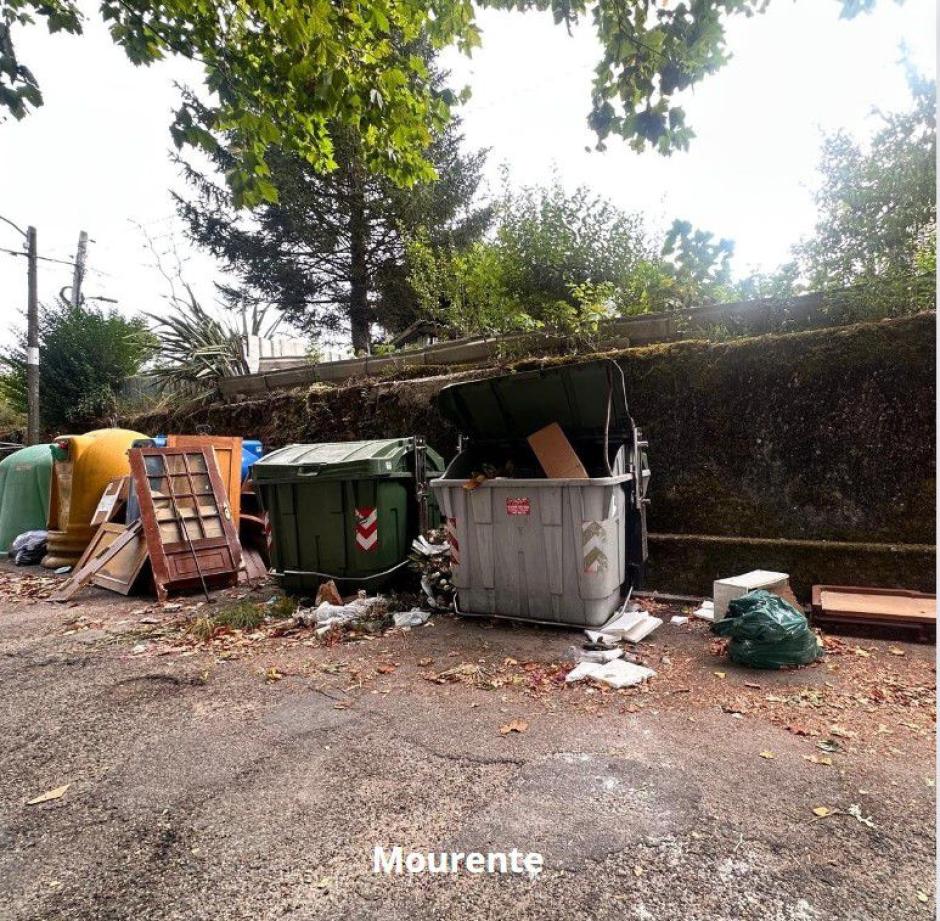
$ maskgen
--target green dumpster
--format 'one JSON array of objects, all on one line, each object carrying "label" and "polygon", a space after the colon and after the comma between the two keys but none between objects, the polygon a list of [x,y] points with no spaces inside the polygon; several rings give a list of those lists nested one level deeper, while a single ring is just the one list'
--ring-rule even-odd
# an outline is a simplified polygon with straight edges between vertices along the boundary
[{"label": "green dumpster", "polygon": [[20,534],[32,530],[45,530],[47,526],[50,490],[53,463],[52,446],[48,444],[38,444],[19,450],[0,461],[0,556],[6,556],[13,540]]},{"label": "green dumpster", "polygon": [[[335,579],[342,593],[360,588],[376,590],[407,562],[411,542],[421,530],[422,504],[428,502],[427,479],[443,473],[443,458],[423,444],[423,439],[401,438],[358,442],[291,445],[264,456],[253,465],[252,476],[262,506],[269,516],[271,566],[289,592],[311,592],[325,579]],[[433,507],[431,525],[440,522]]]}]

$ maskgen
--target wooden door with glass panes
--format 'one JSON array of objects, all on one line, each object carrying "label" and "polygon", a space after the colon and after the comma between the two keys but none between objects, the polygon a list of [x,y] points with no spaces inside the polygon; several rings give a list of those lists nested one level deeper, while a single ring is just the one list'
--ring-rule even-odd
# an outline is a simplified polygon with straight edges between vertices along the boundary
[{"label": "wooden door with glass panes", "polygon": [[158,596],[164,599],[168,588],[199,586],[202,582],[236,581],[241,561],[241,550],[227,494],[212,447],[162,448],[133,448],[129,453],[130,466],[140,504],[140,512]]}]

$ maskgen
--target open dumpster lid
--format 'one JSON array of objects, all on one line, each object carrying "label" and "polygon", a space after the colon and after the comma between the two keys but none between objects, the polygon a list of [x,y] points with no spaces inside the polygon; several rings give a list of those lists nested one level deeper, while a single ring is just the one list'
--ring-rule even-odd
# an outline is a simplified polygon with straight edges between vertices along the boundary
[{"label": "open dumpster lid", "polygon": [[595,361],[524,371],[466,383],[447,385],[438,395],[440,412],[464,434],[477,441],[523,440],[539,429],[556,421],[570,438],[602,438],[605,430],[608,398],[608,380],[613,384],[610,430],[611,442],[632,437],[632,422],[626,403],[620,372],[613,361]]},{"label": "open dumpster lid", "polygon": [[[414,441],[410,438],[348,442],[290,445],[266,455],[253,463],[253,476],[256,481],[310,476],[347,478],[361,476],[378,476],[409,472],[408,455],[414,451]],[[439,455],[431,449],[427,449],[427,466],[433,470],[443,470],[443,462]]]}]

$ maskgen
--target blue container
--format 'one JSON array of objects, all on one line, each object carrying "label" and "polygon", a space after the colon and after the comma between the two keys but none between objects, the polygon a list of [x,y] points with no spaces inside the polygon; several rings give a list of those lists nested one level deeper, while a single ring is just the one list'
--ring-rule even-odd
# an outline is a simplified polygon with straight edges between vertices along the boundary
[{"label": "blue container", "polygon": [[242,445],[242,454],[241,477],[243,482],[248,475],[253,464],[263,456],[263,448],[262,443],[258,440],[243,440]]}]

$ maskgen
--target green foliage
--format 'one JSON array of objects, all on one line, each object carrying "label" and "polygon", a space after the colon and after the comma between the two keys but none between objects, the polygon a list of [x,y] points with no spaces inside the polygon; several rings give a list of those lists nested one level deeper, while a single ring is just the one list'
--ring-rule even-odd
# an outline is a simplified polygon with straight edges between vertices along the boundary
[{"label": "green foliage", "polygon": [[733,242],[724,238],[713,243],[713,233],[696,229],[687,221],[676,220],[665,237],[662,254],[670,259],[666,270],[672,282],[672,296],[680,305],[685,307],[713,300],[723,299],[729,294],[730,272],[730,260],[734,250]]},{"label": "green foliage", "polygon": [[[366,0],[354,5],[317,0],[99,0],[100,14],[132,63],[142,66],[175,54],[202,63],[212,98],[208,128],[198,107],[184,100],[171,129],[174,142],[215,152],[218,132],[231,136],[237,157],[228,179],[237,206],[275,200],[278,190],[267,157],[272,146],[303,159],[320,173],[336,169],[336,132],[346,127],[360,134],[365,167],[402,185],[435,179],[434,164],[424,155],[435,134],[447,123],[455,96],[437,92],[422,55],[400,53],[419,37],[434,51],[452,45],[467,53],[481,43],[472,0]],[[601,57],[595,70],[589,120],[601,147],[611,134],[626,139],[638,151],[649,145],[663,153],[686,148],[693,134],[674,98],[726,64],[725,26],[730,16],[762,13],[770,0],[701,0],[663,4],[637,0],[486,0],[480,5],[504,9],[550,11],[555,22],[569,27],[590,15],[600,43]],[[12,29],[42,19],[50,31],[82,32],[82,16],[75,0],[0,0],[0,105],[19,118],[43,102],[34,75],[15,58]],[[846,17],[870,9],[874,0],[838,0]]]},{"label": "green foliage", "polygon": [[513,332],[545,331],[589,341],[602,319],[681,307],[721,297],[727,290],[731,244],[677,220],[662,246],[647,229],[641,215],[626,213],[583,187],[568,195],[557,178],[550,185],[513,192],[507,184],[495,209],[497,224],[491,239],[467,247],[435,246],[426,234],[416,233],[407,244],[411,284],[426,315],[463,335],[502,335]]},{"label": "green foliage", "polygon": [[264,622],[264,612],[259,604],[247,600],[243,600],[219,607],[213,613],[210,619],[214,626],[222,626],[240,630],[254,630]]},{"label": "green foliage", "polygon": [[[360,135],[343,127],[334,131],[336,169],[324,176],[298,156],[273,149],[267,153],[274,181],[283,193],[279,201],[240,212],[232,195],[209,176],[184,162],[184,175],[196,193],[192,198],[177,197],[178,209],[193,240],[213,253],[240,282],[239,289],[277,307],[292,324],[314,336],[326,330],[351,329],[354,350],[370,352],[372,323],[394,332],[405,328],[416,319],[415,295],[408,284],[402,236],[423,225],[436,244],[446,240],[463,246],[479,236],[490,220],[489,209],[473,206],[485,154],[463,154],[457,119],[436,135],[427,153],[439,180],[404,189],[368,169]],[[237,162],[236,138],[221,137],[212,159],[219,173],[228,174]]]},{"label": "green foliage", "polygon": [[[118,407],[118,394],[126,378],[136,373],[152,353],[155,345],[142,318],[126,319],[114,309],[104,311],[80,305],[76,308],[61,300],[52,307],[41,307],[39,320],[40,354],[40,410],[43,429],[50,433],[82,430],[115,412]],[[26,336],[21,333],[17,346],[0,357],[0,364],[5,372],[0,380],[0,395],[17,412],[26,413]]]},{"label": "green foliage", "polygon": [[934,82],[908,71],[913,105],[907,112],[881,114],[882,125],[866,148],[842,131],[825,138],[820,168],[822,183],[816,197],[819,215],[813,236],[796,250],[809,284],[816,289],[846,286],[884,276],[905,276],[934,271],[936,256],[936,91]]}]

